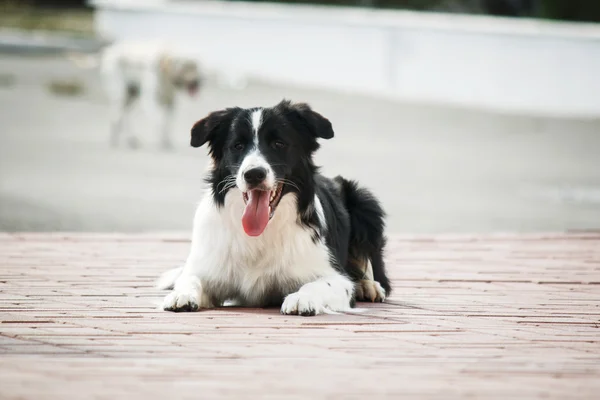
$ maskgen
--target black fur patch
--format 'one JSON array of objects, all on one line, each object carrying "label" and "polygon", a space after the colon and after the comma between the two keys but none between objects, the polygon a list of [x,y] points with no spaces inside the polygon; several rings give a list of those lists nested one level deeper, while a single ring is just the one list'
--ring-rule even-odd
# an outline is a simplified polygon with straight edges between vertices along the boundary
[{"label": "black fur patch", "polygon": [[[258,149],[273,169],[277,180],[285,181],[282,196],[292,192],[297,196],[298,211],[297,223],[309,230],[315,243],[323,240],[329,249],[333,267],[356,282],[365,274],[357,260],[369,260],[373,268],[374,277],[389,294],[391,289],[385,270],[383,255],[385,245],[384,228],[385,212],[371,192],[358,186],[356,182],[337,177],[333,180],[322,176],[313,161],[313,154],[319,147],[318,139],[331,139],[334,135],[332,125],[326,118],[315,112],[307,104],[294,104],[286,100],[271,108],[262,108],[262,117],[258,135]],[[191,132],[191,145],[195,148],[207,143],[214,166],[207,179],[211,187],[215,203],[219,206],[223,206],[227,190],[227,179],[236,175],[243,159],[254,147],[251,117],[255,109],[229,108],[212,113],[195,124]],[[320,202],[320,208],[315,202],[315,194]]]}]

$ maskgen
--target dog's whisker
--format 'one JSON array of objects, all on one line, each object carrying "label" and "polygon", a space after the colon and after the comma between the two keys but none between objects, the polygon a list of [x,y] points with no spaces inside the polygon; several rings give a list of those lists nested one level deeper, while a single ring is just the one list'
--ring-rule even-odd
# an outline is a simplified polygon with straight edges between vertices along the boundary
[{"label": "dog's whisker", "polygon": [[217,191],[221,185],[223,185],[227,184],[231,182],[230,180],[225,180],[225,179],[216,184]]},{"label": "dog's whisker", "polygon": [[224,186],[218,193],[220,194],[231,188],[236,186],[236,182],[234,181],[229,181],[231,182],[227,182]]},{"label": "dog's whisker", "polygon": [[[235,186],[235,181],[229,181],[227,182],[221,182],[221,184],[217,185],[216,189],[220,192],[224,191],[225,189],[230,187]],[[221,185],[222,183],[222,189],[219,190],[219,188]]]},{"label": "dog's whisker", "polygon": [[279,179],[275,182],[279,183],[286,184],[293,187],[299,191],[300,191],[300,187],[297,184],[290,180],[286,179]]},{"label": "dog's whisker", "polygon": [[[236,183],[235,182],[236,177],[233,175],[231,174],[227,176],[217,184],[216,189],[219,193],[221,193],[225,190],[225,186],[226,187],[232,183]],[[219,192],[219,187],[224,184],[224,188],[220,191]]]}]

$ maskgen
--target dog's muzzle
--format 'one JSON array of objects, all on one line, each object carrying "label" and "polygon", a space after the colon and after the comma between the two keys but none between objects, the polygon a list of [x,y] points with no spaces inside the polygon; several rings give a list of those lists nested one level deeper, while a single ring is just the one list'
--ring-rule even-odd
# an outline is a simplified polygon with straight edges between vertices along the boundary
[{"label": "dog's muzzle", "polygon": [[188,93],[192,96],[194,96],[198,91],[200,86],[199,81],[200,80],[195,80],[187,83],[187,87]]}]

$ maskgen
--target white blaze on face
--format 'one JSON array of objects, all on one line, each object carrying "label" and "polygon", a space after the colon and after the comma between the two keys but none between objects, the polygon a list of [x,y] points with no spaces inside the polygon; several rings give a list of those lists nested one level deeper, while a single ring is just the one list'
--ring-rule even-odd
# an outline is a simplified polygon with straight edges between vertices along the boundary
[{"label": "white blaze on face", "polygon": [[[259,142],[259,131],[262,121],[263,109],[259,109],[252,112],[249,118],[253,135],[253,142],[247,153],[243,159],[236,177],[236,184],[243,193],[244,199],[246,203],[242,219],[242,225],[245,232],[250,236],[257,236],[261,235],[268,223],[272,214],[271,201],[275,193],[275,175],[270,165],[260,151]],[[266,173],[262,188],[249,188],[244,177],[247,172],[256,168],[262,168]]]},{"label": "white blaze on face", "polygon": [[243,192],[247,192],[248,188],[244,178],[244,174],[245,172],[254,168],[264,168],[267,172],[266,178],[264,183],[269,188],[275,187],[275,175],[270,165],[265,158],[260,152],[259,147],[258,131],[262,122],[263,109],[259,109],[252,112],[250,116],[251,128],[254,136],[252,145],[253,147],[243,159],[236,177],[236,186]]},{"label": "white blaze on face", "polygon": [[254,144],[257,149],[258,147],[258,133],[260,126],[262,122],[262,115],[263,111],[262,109],[258,109],[253,112],[251,116],[251,125],[254,137]]}]

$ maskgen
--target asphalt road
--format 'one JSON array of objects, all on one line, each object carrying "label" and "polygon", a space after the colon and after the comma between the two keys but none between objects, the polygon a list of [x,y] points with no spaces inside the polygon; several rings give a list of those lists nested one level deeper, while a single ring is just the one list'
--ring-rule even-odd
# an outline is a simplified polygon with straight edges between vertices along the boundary
[{"label": "asphalt road", "polygon": [[[195,205],[201,194],[202,176],[207,160],[205,149],[188,148],[189,129],[192,123],[212,110],[227,106],[272,105],[284,97],[309,103],[333,122],[337,137],[324,143],[317,158],[326,174],[341,174],[359,180],[380,196],[389,214],[389,232],[430,233],[448,232],[549,231],[600,228],[600,120],[585,121],[498,115],[470,110],[458,110],[435,106],[407,104],[353,95],[252,83],[243,90],[223,89],[211,81],[198,100],[182,104],[176,123],[177,148],[169,154],[158,151],[157,138],[148,137],[140,150],[111,149],[108,144],[107,106],[94,70],[79,70],[64,59],[0,56],[0,231],[161,231],[189,229]],[[48,91],[51,80],[80,78],[86,89],[82,96],[59,96]]]}]

